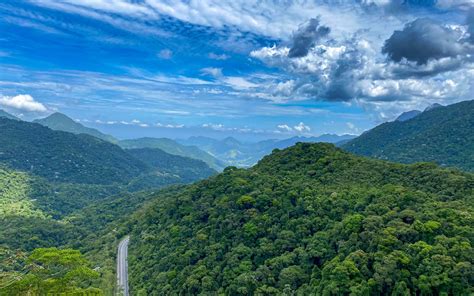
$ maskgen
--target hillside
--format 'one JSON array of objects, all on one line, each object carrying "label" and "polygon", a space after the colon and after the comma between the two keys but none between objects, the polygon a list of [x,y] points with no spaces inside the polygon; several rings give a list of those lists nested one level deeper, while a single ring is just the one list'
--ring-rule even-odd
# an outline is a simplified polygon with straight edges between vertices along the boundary
[{"label": "hillside", "polygon": [[46,214],[42,210],[38,208],[31,196],[36,196],[34,191],[38,189],[40,182],[29,176],[25,173],[17,172],[0,167],[0,217],[18,216],[25,217],[45,218]]},{"label": "hillside", "polygon": [[187,295],[408,295],[468,295],[473,292],[473,226],[474,175],[453,170],[442,169],[432,164],[404,165],[355,156],[327,144],[300,144],[287,149],[273,152],[248,171],[230,167],[216,177],[183,188],[171,196],[157,195],[153,204],[135,214],[133,221],[129,260],[132,293],[139,295],[176,294]]},{"label": "hillside", "polygon": [[148,165],[154,169],[160,172],[179,177],[180,183],[189,183],[206,178],[218,172],[209,167],[205,162],[191,158],[174,155],[165,152],[159,149],[144,148],[140,149],[131,149],[125,150],[130,154],[137,159]]},{"label": "hillside", "polygon": [[118,146],[85,134],[76,135],[60,131],[54,131],[38,124],[0,118],[0,163],[17,170],[26,171],[54,182],[63,182],[97,184],[124,183],[141,174],[147,167],[143,163],[129,155]]},{"label": "hillside", "polygon": [[450,166],[474,172],[474,101],[465,101],[447,106],[436,106],[428,109],[424,112],[409,120],[383,123],[342,146],[345,150],[361,155],[403,163],[411,163],[423,161],[435,162],[443,166]]},{"label": "hillside", "polygon": [[194,146],[189,146],[183,145],[173,140],[166,138],[141,138],[137,139],[123,140],[118,143],[122,148],[127,149],[152,148],[160,149],[170,154],[201,160],[208,164],[212,168],[220,172],[225,166],[223,162],[218,160],[208,153],[205,152]]},{"label": "hillside", "polygon": [[343,141],[347,141],[354,138],[356,136],[348,135],[324,134],[317,137],[303,137],[297,136],[282,140],[276,139],[272,139],[255,142],[241,142],[231,136],[220,140],[200,136],[198,137],[193,137],[183,140],[178,141],[183,144],[196,146],[230,165],[241,167],[249,167],[254,165],[263,157],[271,153],[273,149],[283,149],[294,145],[299,142],[315,143],[319,142],[336,143]]},{"label": "hillside", "polygon": [[95,129],[86,127],[65,115],[57,112],[52,114],[45,118],[39,119],[34,120],[33,122],[38,123],[51,129],[55,130],[68,132],[76,134],[87,134],[106,141],[113,143],[117,143],[117,139],[110,135],[107,135]]}]

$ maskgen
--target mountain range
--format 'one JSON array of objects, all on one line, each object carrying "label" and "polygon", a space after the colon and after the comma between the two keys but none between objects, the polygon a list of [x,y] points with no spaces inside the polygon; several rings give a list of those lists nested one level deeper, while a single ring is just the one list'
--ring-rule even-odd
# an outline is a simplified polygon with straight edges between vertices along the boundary
[{"label": "mountain range", "polygon": [[[312,138],[296,137],[284,140],[268,140],[255,143],[243,143],[231,137],[220,140],[198,137],[178,141],[150,138],[119,141],[118,145],[78,130],[91,131],[80,127],[74,133],[50,129],[42,124],[9,119],[0,115],[0,267],[2,271],[0,286],[18,277],[32,262],[24,257],[43,247],[73,248],[83,252],[98,272],[96,278],[78,283],[85,288],[92,285],[111,295],[115,292],[116,247],[119,239],[130,234],[129,276],[132,295],[335,295],[469,295],[474,285],[472,269],[473,257],[472,219],[474,190],[473,160],[474,100],[443,107],[438,105],[380,125],[358,137],[329,135]],[[220,175],[207,163],[196,158],[204,158],[221,169],[229,163],[250,168],[226,167]],[[68,123],[59,127],[72,126],[70,121],[56,114],[48,120]],[[303,143],[320,141],[333,142],[342,148],[327,143]],[[392,162],[422,162],[408,165]],[[20,290],[30,286],[18,284]],[[9,295],[26,294],[5,292]]]},{"label": "mountain range", "polygon": [[127,149],[138,149],[145,148],[160,149],[170,154],[186,157],[203,161],[209,165],[212,168],[218,171],[222,171],[226,164],[214,157],[208,153],[195,146],[191,145],[189,146],[183,145],[171,139],[165,138],[154,138],[146,137],[136,139],[122,140],[118,143],[122,148]]},{"label": "mountain range", "polygon": [[317,137],[294,137],[286,139],[271,139],[253,143],[249,143],[241,142],[232,137],[229,137],[219,140],[201,136],[178,140],[182,145],[191,145],[196,146],[230,165],[241,167],[249,167],[257,163],[261,158],[270,153],[274,149],[281,149],[289,147],[299,142],[317,143],[318,142],[337,143],[347,141],[356,137],[353,135],[344,135],[324,134]]},{"label": "mountain range", "polygon": [[443,166],[453,166],[465,170],[474,171],[474,101],[470,100],[447,106],[436,105],[427,109],[413,118],[401,121],[386,122],[366,132],[342,146],[346,150],[353,153],[380,159],[404,163],[424,162],[435,162]]}]

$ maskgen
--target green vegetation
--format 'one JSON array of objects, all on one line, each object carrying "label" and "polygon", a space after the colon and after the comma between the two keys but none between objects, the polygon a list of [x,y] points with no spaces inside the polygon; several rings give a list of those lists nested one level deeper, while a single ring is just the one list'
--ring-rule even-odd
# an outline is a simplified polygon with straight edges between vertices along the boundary
[{"label": "green vegetation", "polygon": [[345,150],[361,155],[403,163],[412,163],[422,161],[435,162],[443,166],[451,166],[474,172],[474,101],[465,101],[447,106],[434,108],[424,112],[409,120],[389,122],[380,125],[342,146]]},{"label": "green vegetation", "polygon": [[40,183],[31,178],[25,173],[11,171],[0,167],[0,217],[17,216],[30,217],[45,218],[46,216],[44,212],[37,208],[30,196],[30,195],[34,194],[33,190],[38,188],[36,185]]},{"label": "green vegetation", "polygon": [[55,131],[37,124],[0,118],[0,129],[2,133],[0,139],[0,162],[14,169],[25,171],[45,178],[53,182],[63,182],[93,184],[101,184],[124,183],[139,175],[147,166],[137,160],[115,145],[88,135],[77,135],[59,131]]},{"label": "green vegetation", "polygon": [[117,143],[119,141],[112,136],[105,134],[95,129],[86,127],[63,114],[59,113],[54,113],[45,118],[34,120],[33,122],[40,124],[54,130],[69,132],[75,134],[87,134],[106,141],[113,143]]},{"label": "green vegetation", "polygon": [[104,295],[100,289],[90,287],[93,280],[99,277],[99,273],[93,270],[89,267],[89,263],[77,250],[67,249],[59,250],[55,248],[49,248],[45,249],[38,249],[32,252],[24,266],[28,273],[18,274],[10,279],[10,282],[5,282],[0,291],[6,295]]},{"label": "green vegetation", "polygon": [[140,149],[134,149],[126,150],[127,152],[137,159],[150,166],[154,170],[176,177],[179,181],[179,183],[188,183],[209,177],[217,172],[209,167],[205,162],[198,160],[170,154],[159,149],[144,148]]},{"label": "green vegetation", "polygon": [[300,144],[282,151],[276,150],[251,169],[246,170],[229,167],[220,175],[183,188],[172,194],[158,194],[150,206],[137,212],[131,221],[133,225],[130,250],[131,286],[135,295],[158,295],[169,294],[192,295],[408,295],[469,295],[474,292],[473,245],[474,175],[427,164],[404,165],[354,156],[328,144]]},{"label": "green vegetation", "polygon": [[225,164],[218,160],[208,153],[203,151],[198,148],[194,146],[188,146],[182,145],[173,140],[165,138],[138,138],[140,139],[123,140],[119,142],[120,146],[125,149],[155,148],[156,148],[170,154],[175,155],[186,157],[203,161],[209,165],[212,168],[218,171],[222,171],[225,166]]}]

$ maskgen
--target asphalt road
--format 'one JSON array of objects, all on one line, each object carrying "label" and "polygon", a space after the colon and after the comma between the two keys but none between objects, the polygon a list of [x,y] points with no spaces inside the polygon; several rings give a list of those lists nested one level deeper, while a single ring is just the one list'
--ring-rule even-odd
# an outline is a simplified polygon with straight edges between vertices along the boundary
[{"label": "asphalt road", "polygon": [[117,255],[117,279],[118,295],[129,296],[128,277],[128,253],[129,235],[121,240],[118,246]]}]

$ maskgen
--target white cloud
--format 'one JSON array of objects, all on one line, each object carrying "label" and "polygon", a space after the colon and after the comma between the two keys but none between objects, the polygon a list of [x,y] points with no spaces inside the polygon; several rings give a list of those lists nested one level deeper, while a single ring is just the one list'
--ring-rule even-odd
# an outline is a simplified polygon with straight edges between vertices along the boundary
[{"label": "white cloud", "polygon": [[213,77],[221,77],[223,75],[222,70],[222,68],[208,67],[201,69],[201,73],[205,75],[209,75]]},{"label": "white cloud", "polygon": [[246,79],[242,77],[234,77],[230,76],[223,79],[222,80],[223,82],[233,88],[237,90],[247,90],[251,88],[255,88],[259,86],[259,85],[249,81]]},{"label": "white cloud", "polygon": [[4,96],[0,98],[0,105],[20,110],[28,111],[33,112],[45,112],[49,110],[41,103],[35,100],[31,95],[25,94],[14,96]]},{"label": "white cloud", "polygon": [[156,127],[165,128],[184,128],[184,125],[182,124],[163,124],[159,122],[155,124]]},{"label": "white cloud", "polygon": [[212,52],[208,54],[208,56],[210,59],[217,60],[226,60],[230,58],[230,56],[225,54],[217,54]]},{"label": "white cloud", "polygon": [[307,132],[311,131],[311,128],[303,123],[304,122],[300,122],[297,126],[296,124],[293,128],[297,131],[300,132]]},{"label": "white cloud", "polygon": [[287,132],[294,130],[291,127],[286,124],[281,124],[277,126],[278,128],[279,129],[285,131],[289,131]]}]

